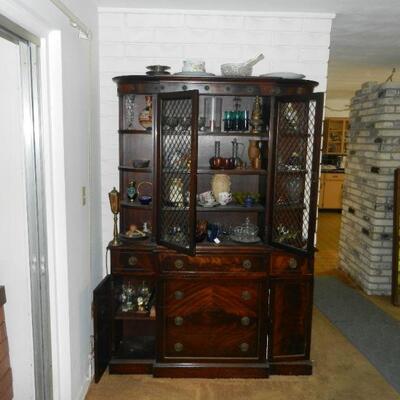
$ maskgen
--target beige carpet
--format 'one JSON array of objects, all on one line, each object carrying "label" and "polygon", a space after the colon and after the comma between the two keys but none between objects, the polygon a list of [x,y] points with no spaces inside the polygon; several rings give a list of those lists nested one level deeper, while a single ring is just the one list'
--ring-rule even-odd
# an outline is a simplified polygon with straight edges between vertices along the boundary
[{"label": "beige carpet", "polygon": [[390,400],[400,399],[400,395],[391,387],[375,369],[342,335],[322,314],[315,310],[313,326],[312,357],[314,361],[314,374],[310,376],[295,377],[273,376],[264,380],[237,380],[173,379],[163,379],[144,376],[104,375],[99,384],[92,384],[86,399],[91,400],[103,400],[107,399],[124,400],[255,400]]}]

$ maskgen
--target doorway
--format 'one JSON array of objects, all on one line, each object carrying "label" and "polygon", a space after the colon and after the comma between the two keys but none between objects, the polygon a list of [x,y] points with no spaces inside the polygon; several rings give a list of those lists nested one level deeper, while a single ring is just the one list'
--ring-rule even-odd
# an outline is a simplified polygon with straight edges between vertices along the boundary
[{"label": "doorway", "polygon": [[44,183],[43,179],[38,87],[39,41],[5,18],[0,16],[0,95],[0,129],[2,140],[0,148],[0,180],[2,188],[0,199],[0,241],[2,248],[0,255],[0,283],[5,286],[7,301],[5,308],[13,382],[14,399],[52,399],[52,382],[47,257],[45,221]]}]

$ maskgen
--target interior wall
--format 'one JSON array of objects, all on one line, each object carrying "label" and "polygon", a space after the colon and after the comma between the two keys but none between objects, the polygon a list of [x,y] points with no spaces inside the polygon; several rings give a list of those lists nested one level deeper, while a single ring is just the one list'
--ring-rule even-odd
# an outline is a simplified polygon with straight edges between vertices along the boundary
[{"label": "interior wall", "polygon": [[350,113],[349,108],[351,102],[351,98],[340,98],[330,99],[329,96],[326,100],[325,115],[325,117],[333,117],[348,118]]},{"label": "interior wall", "polygon": [[265,59],[254,67],[253,75],[279,71],[291,71],[305,74],[307,79],[319,81],[318,91],[325,92],[326,88],[332,14],[278,13],[269,13],[213,11],[163,10],[159,9],[145,10],[133,9],[99,8],[100,69],[100,107],[103,242],[103,249],[112,237],[112,219],[106,194],[115,186],[118,187],[118,108],[116,87],[111,77],[122,75],[144,74],[146,65],[160,64],[171,66],[171,72],[179,72],[182,67],[182,59],[199,58],[206,61],[206,71],[220,75],[220,64],[227,62],[242,62],[261,53],[265,54]]},{"label": "interior wall", "polygon": [[2,248],[0,255],[0,284],[5,286],[7,301],[4,307],[6,320],[15,399],[34,399],[33,341],[32,336],[32,323],[28,235],[27,220],[24,155],[24,139],[22,125],[22,106],[21,99],[19,46],[7,40],[0,38],[0,95],[0,129],[2,140],[0,148],[0,181],[4,192],[0,197],[0,241]]},{"label": "interior wall", "polygon": [[[43,126],[45,137],[46,195],[48,209],[49,263],[53,349],[54,389],[56,399],[83,399],[91,380],[92,368],[91,342],[92,328],[91,310],[92,290],[102,275],[102,264],[99,193],[100,189],[99,140],[98,125],[97,10],[95,1],[64,0],[65,5],[88,26],[92,33],[92,41],[79,39],[77,30],[72,27],[68,19],[49,0],[35,0],[33,8],[31,0],[12,1],[0,0],[0,13],[42,39],[42,61]],[[59,32],[59,46],[50,38]],[[82,187],[86,187],[86,204],[83,203]]]}]

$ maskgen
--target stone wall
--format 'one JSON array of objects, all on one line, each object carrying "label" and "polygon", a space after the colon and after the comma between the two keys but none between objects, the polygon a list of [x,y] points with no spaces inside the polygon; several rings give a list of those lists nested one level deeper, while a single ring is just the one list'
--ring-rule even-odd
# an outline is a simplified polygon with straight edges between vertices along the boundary
[{"label": "stone wall", "polygon": [[400,83],[391,83],[379,84],[367,81],[351,100],[350,121],[350,129],[348,141],[348,153],[343,198],[343,208],[340,241],[340,268],[345,271],[369,294],[391,294],[391,264],[392,260],[393,200],[394,169],[400,166]]}]

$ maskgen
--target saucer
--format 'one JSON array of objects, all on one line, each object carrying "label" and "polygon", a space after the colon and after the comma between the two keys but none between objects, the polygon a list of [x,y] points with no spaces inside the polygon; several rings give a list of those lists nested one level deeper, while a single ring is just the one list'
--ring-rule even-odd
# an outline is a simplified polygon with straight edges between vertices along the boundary
[{"label": "saucer", "polygon": [[220,203],[216,201],[211,203],[204,203],[199,201],[198,204],[202,207],[206,208],[210,208],[220,205]]}]

